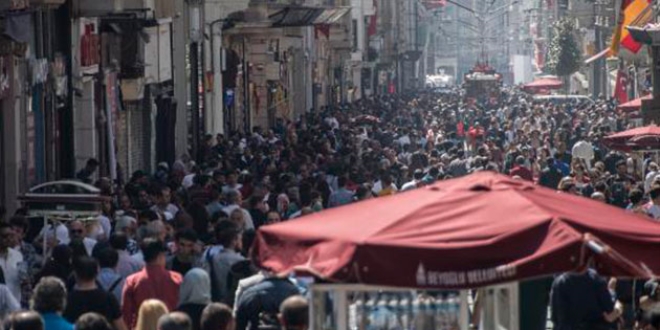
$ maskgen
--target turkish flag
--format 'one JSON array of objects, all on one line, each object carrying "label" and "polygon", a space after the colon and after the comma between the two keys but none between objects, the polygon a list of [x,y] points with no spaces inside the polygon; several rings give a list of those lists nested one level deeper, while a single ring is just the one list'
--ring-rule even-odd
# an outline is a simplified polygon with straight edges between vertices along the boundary
[{"label": "turkish flag", "polygon": [[622,104],[628,102],[628,93],[627,89],[628,81],[627,74],[620,69],[617,74],[617,78],[615,87],[614,92],[614,98],[617,100],[618,104]]}]

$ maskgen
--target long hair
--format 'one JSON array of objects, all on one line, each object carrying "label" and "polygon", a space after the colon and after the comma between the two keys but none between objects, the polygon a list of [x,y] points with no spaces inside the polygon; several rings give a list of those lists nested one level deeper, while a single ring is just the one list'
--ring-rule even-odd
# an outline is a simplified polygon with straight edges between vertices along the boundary
[{"label": "long hair", "polygon": [[135,330],[157,330],[158,321],[161,316],[166,314],[169,312],[167,307],[164,303],[159,300],[153,299],[149,299],[142,303],[139,309],[137,321]]}]

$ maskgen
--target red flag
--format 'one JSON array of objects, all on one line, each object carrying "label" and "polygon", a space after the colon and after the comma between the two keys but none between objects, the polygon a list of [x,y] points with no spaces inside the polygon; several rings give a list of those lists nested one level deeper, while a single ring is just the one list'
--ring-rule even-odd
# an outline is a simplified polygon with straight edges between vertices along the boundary
[{"label": "red flag", "polygon": [[424,6],[429,10],[431,10],[446,6],[446,0],[425,0],[427,1],[423,1]]},{"label": "red flag", "polygon": [[617,78],[614,93],[614,97],[618,102],[618,104],[622,104],[628,102],[628,96],[627,85],[628,83],[627,74],[620,69],[617,74]]},{"label": "red flag", "polygon": [[642,45],[633,39],[629,32],[625,27],[631,25],[629,26],[643,27],[653,19],[651,0],[623,0],[620,9],[620,15],[617,26],[612,37],[611,47],[611,53],[615,55],[618,54],[619,48],[621,46],[636,54],[642,46]]},{"label": "red flag", "polygon": [[318,39],[320,38],[320,34],[321,35],[325,36],[326,39],[329,38],[330,32],[330,25],[328,24],[318,24],[316,25],[315,26],[315,38]]},{"label": "red flag", "polygon": [[377,1],[375,0],[373,1],[374,11],[374,15],[370,16],[369,21],[368,31],[368,35],[369,37],[373,36],[377,34],[377,22],[378,18],[377,11]]}]

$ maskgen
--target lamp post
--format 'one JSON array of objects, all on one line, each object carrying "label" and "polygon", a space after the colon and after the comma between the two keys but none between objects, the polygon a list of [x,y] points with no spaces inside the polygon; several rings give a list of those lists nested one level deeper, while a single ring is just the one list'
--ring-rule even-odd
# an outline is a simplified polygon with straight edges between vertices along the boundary
[{"label": "lamp post", "polygon": [[199,86],[200,88],[199,73],[199,60],[200,42],[202,38],[201,23],[201,14],[200,10],[201,4],[201,0],[188,0],[189,26],[189,39],[190,37],[189,53],[191,88],[190,94],[191,102],[191,112],[192,146],[193,152],[198,163],[202,162],[202,156],[199,152],[200,148],[200,134],[202,134],[201,125],[200,103]]},{"label": "lamp post", "polygon": [[225,69],[225,59],[224,50],[222,42],[222,35],[225,19],[219,19],[210,23],[211,38],[210,42],[211,54],[212,54],[211,61],[213,72],[213,91],[212,108],[207,110],[210,111],[210,118],[209,131],[215,133],[224,133],[225,129],[224,116],[224,101],[223,80],[222,73]]}]

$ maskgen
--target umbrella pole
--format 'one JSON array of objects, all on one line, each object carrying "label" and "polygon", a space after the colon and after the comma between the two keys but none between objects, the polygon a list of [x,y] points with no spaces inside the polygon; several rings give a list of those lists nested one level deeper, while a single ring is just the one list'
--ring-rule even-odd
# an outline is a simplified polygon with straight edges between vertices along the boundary
[{"label": "umbrella pole", "polygon": [[460,328],[463,329],[469,329],[470,322],[468,298],[469,292],[468,290],[460,290],[460,297],[461,303],[460,301],[461,306],[460,313]]},{"label": "umbrella pole", "polygon": [[48,216],[44,214],[43,218],[44,224],[44,234],[42,240],[42,252],[44,257],[42,262],[45,267],[45,265],[48,259],[47,254],[47,247],[48,227],[47,229],[48,223]]}]

